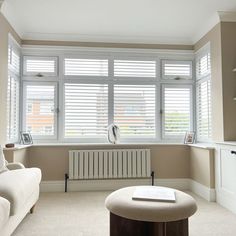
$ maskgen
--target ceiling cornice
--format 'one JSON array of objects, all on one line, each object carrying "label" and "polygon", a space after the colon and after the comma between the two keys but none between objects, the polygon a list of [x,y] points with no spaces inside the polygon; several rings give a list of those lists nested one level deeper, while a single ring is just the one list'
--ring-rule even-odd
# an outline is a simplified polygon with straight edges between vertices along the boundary
[{"label": "ceiling cornice", "polygon": [[236,12],[232,12],[218,11],[218,14],[221,22],[236,22]]}]

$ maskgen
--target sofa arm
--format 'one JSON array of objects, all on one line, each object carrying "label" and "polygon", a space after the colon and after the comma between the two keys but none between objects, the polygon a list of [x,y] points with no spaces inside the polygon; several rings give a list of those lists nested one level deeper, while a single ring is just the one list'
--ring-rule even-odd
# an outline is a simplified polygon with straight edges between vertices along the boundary
[{"label": "sofa arm", "polygon": [[25,168],[23,164],[19,163],[9,163],[5,166],[10,170],[23,169]]}]

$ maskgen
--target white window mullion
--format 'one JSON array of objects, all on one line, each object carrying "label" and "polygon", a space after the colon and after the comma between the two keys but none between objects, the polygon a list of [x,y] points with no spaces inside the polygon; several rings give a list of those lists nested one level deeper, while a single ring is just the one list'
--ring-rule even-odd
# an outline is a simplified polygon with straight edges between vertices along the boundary
[{"label": "white window mullion", "polygon": [[109,78],[108,89],[108,125],[113,124],[114,122],[114,82],[113,78],[114,72],[114,58],[112,57],[110,57],[108,63],[108,74]]}]

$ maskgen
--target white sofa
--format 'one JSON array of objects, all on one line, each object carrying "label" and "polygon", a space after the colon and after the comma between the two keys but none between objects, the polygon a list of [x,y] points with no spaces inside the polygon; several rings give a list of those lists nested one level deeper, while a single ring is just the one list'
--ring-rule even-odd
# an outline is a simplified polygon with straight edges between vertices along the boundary
[{"label": "white sofa", "polygon": [[39,186],[41,179],[41,170],[37,168],[24,168],[23,164],[15,163],[6,164],[7,170],[0,173],[0,236],[10,236],[25,216],[29,212],[33,213],[33,210],[39,196]]}]

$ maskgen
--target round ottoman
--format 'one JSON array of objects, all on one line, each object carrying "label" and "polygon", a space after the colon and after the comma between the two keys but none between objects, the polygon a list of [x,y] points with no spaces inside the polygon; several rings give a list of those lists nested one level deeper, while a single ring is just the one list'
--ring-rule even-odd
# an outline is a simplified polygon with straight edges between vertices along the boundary
[{"label": "round ottoman", "polygon": [[[175,236],[188,236],[188,218],[196,212],[197,208],[196,201],[189,195],[181,191],[174,189],[176,201],[174,202],[155,201],[137,200],[133,200],[132,197],[136,187],[132,187],[122,188],[110,194],[106,199],[105,204],[110,213],[110,236]],[[148,187],[153,188],[155,186],[142,186],[148,189]],[[157,188],[168,189],[163,187],[155,187]]]}]

